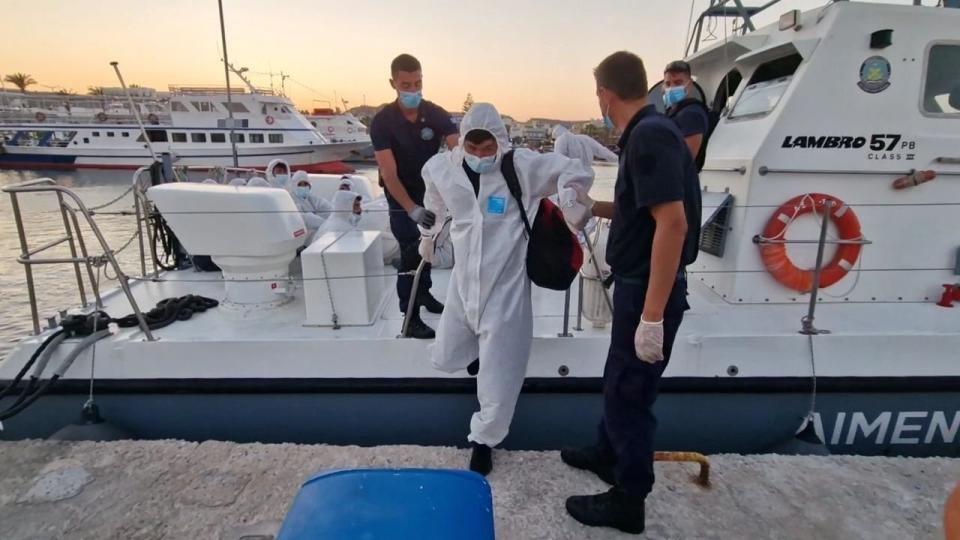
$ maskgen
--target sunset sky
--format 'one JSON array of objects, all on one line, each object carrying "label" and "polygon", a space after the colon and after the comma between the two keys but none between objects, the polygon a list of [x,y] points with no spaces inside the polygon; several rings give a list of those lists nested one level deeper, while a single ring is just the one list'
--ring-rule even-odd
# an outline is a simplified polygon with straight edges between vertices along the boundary
[{"label": "sunset sky", "polygon": [[[279,90],[281,70],[291,75],[286,84],[287,94],[302,108],[325,107],[337,97],[348,100],[350,106],[382,103],[396,97],[388,84],[390,60],[401,51],[416,55],[424,65],[425,98],[457,111],[469,92],[476,101],[491,101],[504,113],[522,120],[534,116],[572,120],[598,117],[591,70],[606,54],[623,48],[638,53],[646,62],[653,81],[668,61],[681,57],[691,9],[689,0],[498,0],[447,2],[420,0],[362,0],[333,2],[324,0],[224,0],[229,57],[235,65],[249,67],[254,84],[269,88],[271,70],[277,73],[273,84]],[[88,86],[119,86],[108,62],[118,60],[126,82],[165,90],[168,84],[223,85],[217,0],[99,0],[87,2],[68,0],[1,0],[0,5],[0,73],[29,72],[39,83],[30,90],[70,89],[84,94]],[[785,0],[758,18],[764,25],[791,8],[809,9],[823,4],[826,0]],[[695,0],[695,14],[706,7],[709,0]],[[763,4],[766,0],[747,0],[747,4]],[[714,32],[723,39],[723,25]],[[908,5],[911,0],[888,1]]]}]

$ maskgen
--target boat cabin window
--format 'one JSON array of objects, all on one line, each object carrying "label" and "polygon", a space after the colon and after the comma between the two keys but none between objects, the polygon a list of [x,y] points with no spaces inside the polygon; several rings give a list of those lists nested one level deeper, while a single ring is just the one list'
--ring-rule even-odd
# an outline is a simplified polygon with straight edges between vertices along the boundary
[{"label": "boat cabin window", "polygon": [[231,138],[233,142],[240,143],[244,143],[245,141],[245,135],[242,133],[233,133]]},{"label": "boat cabin window", "polygon": [[285,113],[289,113],[290,112],[288,108],[284,106],[281,107],[281,112]]},{"label": "boat cabin window", "polygon": [[715,92],[713,101],[710,110],[715,113],[722,114],[726,112],[730,104],[731,99],[735,94],[743,78],[741,73],[737,69],[733,69],[723,79]]},{"label": "boat cabin window", "polygon": [[215,112],[216,109],[213,103],[205,101],[191,101],[192,105],[200,112]]},{"label": "boat cabin window", "polygon": [[83,143],[85,144],[89,144],[89,138],[85,138],[87,137],[83,138]]},{"label": "boat cabin window", "polygon": [[172,132],[171,134],[172,142],[183,143],[187,142],[187,138],[186,133],[182,132]]},{"label": "boat cabin window", "polygon": [[795,53],[762,64],[756,68],[744,90],[734,106],[729,116],[730,119],[741,118],[756,118],[763,117],[776,108],[781,98],[789,86],[794,73],[802,61],[802,57]]},{"label": "boat cabin window", "polygon": [[183,103],[179,101],[171,101],[171,110],[174,112],[189,112],[188,107]]},{"label": "boat cabin window", "polygon": [[168,138],[166,130],[147,129],[147,134],[151,142],[168,142]]},{"label": "boat cabin window", "polygon": [[[233,119],[234,125],[236,127],[246,128],[249,127],[249,119]],[[228,129],[228,124],[229,118],[227,119],[218,119],[217,123],[217,127],[223,129]]]},{"label": "boat cabin window", "polygon": [[122,132],[122,137],[129,137],[129,132]]},{"label": "boat cabin window", "polygon": [[95,131],[91,133],[93,137],[99,137],[101,132]]},{"label": "boat cabin window", "polygon": [[210,141],[213,143],[222,143],[226,142],[225,134],[223,133],[211,133],[210,136]]},{"label": "boat cabin window", "polygon": [[246,113],[250,111],[242,103],[234,102],[222,102],[224,109],[236,113]]},{"label": "boat cabin window", "polygon": [[960,118],[960,44],[937,44],[930,48],[927,59],[923,98],[923,112],[938,115],[948,115]]},{"label": "boat cabin window", "polygon": [[196,133],[191,133],[191,142],[196,143],[206,143],[207,139],[206,133],[198,133],[194,132]]},{"label": "boat cabin window", "polygon": [[278,134],[272,133],[268,135],[269,144],[270,143],[282,144],[283,142],[283,134]]},{"label": "boat cabin window", "polygon": [[260,133],[253,133],[249,134],[249,142],[252,143],[263,143],[264,141],[264,135]]},{"label": "boat cabin window", "polygon": [[113,132],[106,132],[106,136],[109,137],[114,137],[115,135],[115,133]]}]

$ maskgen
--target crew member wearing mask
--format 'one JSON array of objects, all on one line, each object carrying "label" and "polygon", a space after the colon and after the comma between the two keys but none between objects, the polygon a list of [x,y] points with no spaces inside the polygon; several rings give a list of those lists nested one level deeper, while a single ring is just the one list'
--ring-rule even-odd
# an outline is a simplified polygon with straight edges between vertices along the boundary
[{"label": "crew member wearing mask", "polygon": [[678,126],[692,155],[698,163],[698,169],[702,167],[703,158],[702,153],[704,142],[709,126],[709,115],[705,104],[700,100],[692,96],[693,83],[690,65],[686,62],[678,60],[668,64],[664,71],[663,88],[663,97],[666,113]]},{"label": "crew member wearing mask", "polygon": [[560,124],[553,128],[552,134],[554,139],[554,151],[565,156],[578,160],[587,169],[591,168],[595,159],[611,162],[618,162],[618,156],[613,152],[588,135],[572,133]]},{"label": "crew member wearing mask", "polygon": [[[457,129],[449,114],[437,105],[422,99],[422,72],[420,62],[411,55],[401,54],[392,61],[390,83],[398,95],[397,100],[383,108],[372,120],[370,134],[390,210],[390,228],[400,245],[401,261],[397,283],[400,310],[405,313],[408,307],[413,281],[413,272],[418,268],[420,257],[417,252],[419,237],[417,226],[432,227],[438,216],[423,207],[424,183],[420,171],[429,158],[438,153],[442,143],[451,149],[457,145]],[[435,331],[423,322],[419,313],[420,305],[432,313],[442,313],[443,305],[430,294],[432,284],[429,267],[422,273],[409,326],[409,336],[428,340],[435,336]]]},{"label": "crew member wearing mask", "polygon": [[654,437],[657,423],[653,411],[661,375],[666,367],[687,305],[685,267],[697,258],[700,223],[700,188],[696,168],[679,129],[649,102],[646,73],[641,58],[624,50],[608,56],[595,69],[596,95],[606,124],[620,132],[620,164],[612,202],[594,202],[582,191],[577,200],[598,217],[612,219],[605,256],[615,278],[611,338],[603,376],[604,405],[596,443],[582,448],[564,448],[560,458],[571,467],[589,470],[615,486],[604,494],[568,497],[565,509],[577,520],[587,525],[612,527],[637,534],[645,530],[644,504],[654,482]]},{"label": "crew member wearing mask", "polygon": [[296,205],[300,211],[308,232],[306,244],[310,243],[312,236],[329,217],[333,208],[328,201],[312,193],[307,173],[303,171],[298,171],[293,175],[291,194]]},{"label": "crew member wearing mask", "polygon": [[[541,153],[518,148],[513,155],[525,208],[519,208],[500,169],[503,156],[510,148],[508,134],[500,115],[492,105],[479,102],[467,112],[460,124],[461,144],[452,151],[432,157],[423,169],[426,191],[424,207],[437,215],[451,214],[454,224],[450,231],[456,257],[447,293],[447,304],[439,323],[436,342],[431,346],[431,361],[438,370],[451,373],[463,370],[479,358],[477,389],[480,410],[472,416],[468,438],[473,448],[469,469],[485,475],[492,470],[492,451],[507,435],[526,372],[532,339],[531,283],[526,270],[527,236],[519,213],[524,210],[532,222],[541,199],[575,187],[586,194],[593,181],[593,173],[578,162],[555,153]],[[430,262],[434,258],[435,236],[443,226],[438,222],[431,228],[422,228],[423,236],[419,249],[421,257]]]}]

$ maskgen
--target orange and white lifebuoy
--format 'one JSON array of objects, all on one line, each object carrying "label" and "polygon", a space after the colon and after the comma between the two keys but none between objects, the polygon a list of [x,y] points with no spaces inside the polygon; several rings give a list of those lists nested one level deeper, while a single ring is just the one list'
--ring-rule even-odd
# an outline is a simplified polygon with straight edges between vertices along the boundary
[{"label": "orange and white lifebuoy", "polygon": [[327,126],[326,131],[331,134],[334,133],[335,129],[333,126]]},{"label": "orange and white lifebuoy", "polygon": [[42,112],[37,112],[35,115],[35,119],[39,122],[43,122],[46,120],[47,116]]},{"label": "orange and white lifebuoy", "polygon": [[266,123],[269,125],[270,125],[274,124],[275,120],[272,116],[268,115],[267,115],[265,119]]},{"label": "orange and white lifebuoy", "polygon": [[348,133],[352,133],[354,132],[354,128],[352,127],[347,127],[347,131]]},{"label": "orange and white lifebuoy", "polygon": [[[811,212],[821,212],[827,210],[827,203],[831,201],[830,218],[836,227],[841,241],[858,241],[863,239],[859,220],[854,211],[841,200],[830,195],[817,193],[811,193],[794,197],[780,206],[767,223],[760,238],[761,257],[768,272],[782,285],[798,292],[805,293],[812,291],[814,273],[812,269],[800,269],[788,257],[786,243],[769,242],[783,239],[788,227],[798,217]],[[819,287],[824,288],[839,282],[853,268],[859,257],[862,245],[858,243],[840,243],[831,261],[821,270]]]}]

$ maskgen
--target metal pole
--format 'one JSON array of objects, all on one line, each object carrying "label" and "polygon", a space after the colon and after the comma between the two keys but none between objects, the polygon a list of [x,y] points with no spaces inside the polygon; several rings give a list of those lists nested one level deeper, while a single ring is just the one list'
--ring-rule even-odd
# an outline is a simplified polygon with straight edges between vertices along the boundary
[{"label": "metal pole", "polygon": [[833,201],[826,200],[822,221],[812,287],[807,315],[802,320],[802,325],[801,334],[810,335],[814,335],[827,332],[828,331],[816,329],[814,325],[815,313],[825,245],[826,235],[830,214],[832,213],[833,205]]},{"label": "metal pole", "polygon": [[569,286],[565,292],[564,310],[563,321],[563,329],[562,333],[558,334],[558,337],[572,337],[569,331],[569,324],[570,306],[571,292]]},{"label": "metal pole", "polygon": [[[77,259],[77,252],[70,223],[62,194],[58,191],[57,195],[67,240],[72,258]],[[79,293],[82,306],[85,308],[88,304],[85,293],[79,262],[74,262],[75,275],[77,280]],[[79,237],[81,233],[78,226],[75,233]]]},{"label": "metal pole", "polygon": [[[33,326],[34,335],[40,334],[40,326],[34,284],[31,265],[25,263],[24,267],[26,279]],[[16,192],[10,192],[12,209],[15,217],[21,249],[24,257],[28,256],[28,248],[20,210]]]},{"label": "metal pole", "polygon": [[583,331],[582,322],[583,289],[584,279],[582,274],[579,274],[578,285],[578,298],[577,321],[576,325],[573,330],[579,331]]},{"label": "metal pole", "polygon": [[[95,299],[97,308],[103,308],[103,303],[100,295],[98,282],[94,277],[93,270],[82,233],[77,232],[77,238],[86,267],[89,281],[91,285]],[[79,221],[74,210],[70,207],[70,216],[76,231],[80,231]]]},{"label": "metal pole", "polygon": [[223,52],[223,56],[227,93],[228,113],[231,145],[232,149],[234,167],[239,167],[238,162],[238,157],[234,127],[234,122],[232,106],[232,94],[230,85],[229,66],[223,11],[222,0],[218,0],[219,15]]},{"label": "metal pole", "polygon": [[[584,238],[590,253],[590,257],[597,275],[598,281],[603,282],[603,275],[596,259],[592,243],[588,234],[584,233]],[[604,298],[612,315],[614,313],[612,300],[611,300],[607,289],[603,288]],[[598,221],[598,227],[601,225]]]},{"label": "metal pole", "polygon": [[118,66],[118,62],[114,61],[109,63],[113,67],[126,96],[129,106],[134,115],[138,125],[144,138],[144,141],[149,150],[151,159],[156,159],[156,154],[144,125],[138,109],[137,109],[127,88]]}]

